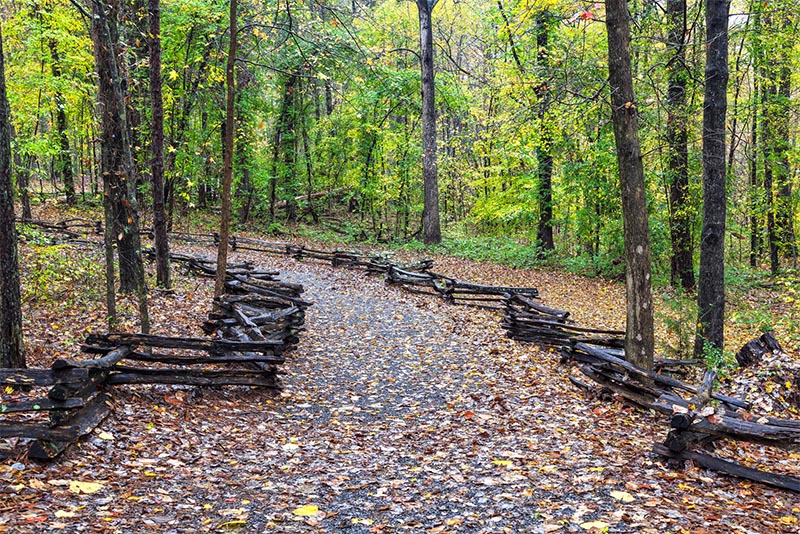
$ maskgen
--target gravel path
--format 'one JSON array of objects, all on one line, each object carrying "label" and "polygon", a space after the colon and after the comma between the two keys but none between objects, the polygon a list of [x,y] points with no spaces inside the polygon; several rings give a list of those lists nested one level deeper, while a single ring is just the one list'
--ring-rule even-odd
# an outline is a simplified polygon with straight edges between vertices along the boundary
[{"label": "gravel path", "polygon": [[[432,297],[409,294],[359,272],[272,258],[267,265],[281,271],[286,281],[303,283],[311,306],[298,350],[288,355],[281,395],[248,388],[125,387],[114,390],[115,412],[92,436],[51,465],[19,463],[0,465],[0,491],[9,491],[0,502],[0,533],[49,532],[192,533],[196,532],[479,533],[623,532],[653,534],[667,532],[798,532],[786,520],[800,504],[780,491],[713,478],[695,468],[677,474],[651,458],[648,450],[654,439],[663,439],[664,421],[603,399],[587,399],[568,382],[557,355],[504,338],[497,314],[446,305]],[[191,309],[182,320],[194,323],[206,300],[198,284]],[[89,495],[70,490],[70,481],[98,481],[102,489]]]}]

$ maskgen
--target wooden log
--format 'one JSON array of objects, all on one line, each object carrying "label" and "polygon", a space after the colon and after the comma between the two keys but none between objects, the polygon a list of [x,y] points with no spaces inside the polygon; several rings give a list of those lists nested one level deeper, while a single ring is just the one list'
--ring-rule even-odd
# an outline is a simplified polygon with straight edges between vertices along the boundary
[{"label": "wooden log", "polygon": [[733,462],[716,458],[709,455],[687,450],[676,453],[672,451],[664,445],[656,443],[653,447],[653,453],[669,458],[677,458],[683,460],[692,460],[701,466],[721,473],[791,491],[800,492],[800,479],[791,476],[771,473],[743,466]]},{"label": "wooden log", "polygon": [[0,437],[23,437],[42,440],[72,442],[95,427],[109,413],[106,404],[108,397],[103,394],[99,394],[77,411],[69,420],[69,424],[55,427],[48,427],[41,424],[28,423],[22,424],[0,424]]},{"label": "wooden log", "polygon": [[99,335],[93,334],[87,337],[87,344],[92,345],[127,345],[134,346],[142,344],[150,347],[198,350],[216,353],[240,352],[247,351],[269,353],[280,351],[284,343],[280,341],[239,342],[227,340],[215,339],[167,337],[154,335],[117,333]]},{"label": "wooden log", "polygon": [[[601,361],[617,366],[631,373],[641,377],[649,379],[667,386],[684,390],[694,394],[699,391],[696,387],[676,379],[659,374],[639,367],[624,360],[611,355],[601,350],[584,343],[576,343],[575,348],[588,354],[596,358]],[[730,397],[716,393],[712,393],[712,398],[745,409],[750,409],[750,404],[742,400]]]},{"label": "wooden log", "polygon": [[512,294],[507,301],[512,304],[520,304],[526,308],[530,308],[540,313],[557,317],[558,319],[565,320],[569,317],[570,313],[569,312],[545,306],[522,294]]},{"label": "wooden log", "polygon": [[118,372],[112,373],[107,380],[110,385],[131,384],[171,384],[205,386],[239,385],[264,387],[274,389],[280,389],[274,373],[267,373],[263,371],[236,369],[238,370],[198,370],[176,369],[159,369],[118,367]]},{"label": "wooden log", "polygon": [[613,391],[628,400],[646,409],[652,408],[655,400],[655,396],[636,391],[616,381],[610,379],[599,372],[590,365],[582,365],[580,369],[583,374],[599,384]]},{"label": "wooden log", "polygon": [[256,362],[276,365],[285,363],[285,359],[281,357],[253,353],[220,355],[216,356],[188,356],[159,354],[136,352],[132,352],[127,358],[128,360],[167,364],[172,365],[196,365],[219,364],[231,364]]},{"label": "wooden log", "polygon": [[[734,419],[757,420],[764,422],[769,425],[790,428],[800,429],[800,421],[796,420],[783,419],[766,416],[758,417],[752,415],[748,413],[743,413],[731,410],[725,410],[723,415]],[[688,401],[670,392],[665,392],[656,401],[659,405],[672,411],[674,406],[677,406],[688,409],[689,405]]]},{"label": "wooden log", "polygon": [[38,369],[20,369],[0,368],[0,384],[14,386],[51,386],[57,383],[74,384],[78,384],[89,380],[88,371],[84,369],[72,369],[65,373],[56,373],[52,370]]},{"label": "wooden log", "polygon": [[95,428],[106,418],[109,413],[108,403],[110,398],[102,392],[91,399],[82,409],[78,410],[70,419],[67,427],[74,436],[67,439],[41,437],[37,438],[39,441],[33,443],[29,450],[28,456],[35,459],[51,459],[65,450],[67,446],[82,436],[87,434]]},{"label": "wooden log", "polygon": [[92,370],[108,370],[130,354],[132,351],[129,346],[120,346],[98,359],[80,361],[76,360],[57,359],[53,364],[53,369],[58,370],[70,368],[82,368]]},{"label": "wooden log", "polygon": [[47,398],[43,398],[7,403],[0,403],[0,415],[12,413],[25,412],[33,412],[70,409],[82,407],[85,403],[84,399],[79,397],[71,397],[61,401],[57,401]]}]

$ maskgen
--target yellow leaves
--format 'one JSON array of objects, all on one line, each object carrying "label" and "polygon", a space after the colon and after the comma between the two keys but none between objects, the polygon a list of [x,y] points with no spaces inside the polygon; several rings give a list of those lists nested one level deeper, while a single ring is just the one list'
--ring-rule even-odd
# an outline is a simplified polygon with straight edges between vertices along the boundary
[{"label": "yellow leaves", "polygon": [[636,499],[629,492],[615,490],[610,492],[611,496],[615,499],[624,503],[631,503]]},{"label": "yellow leaves", "polygon": [[299,517],[312,517],[318,514],[320,510],[318,506],[314,505],[306,505],[297,508],[292,511],[292,514]]},{"label": "yellow leaves", "polygon": [[87,494],[92,494],[97,492],[103,488],[103,484],[98,482],[70,481],[69,486],[69,491],[73,493],[80,494],[82,493]]},{"label": "yellow leaves", "polygon": [[169,72],[168,77],[170,81],[174,81],[179,77],[179,73],[173,69]]},{"label": "yellow leaves", "polygon": [[798,523],[798,518],[795,516],[784,516],[779,519],[781,523],[789,525]]},{"label": "yellow leaves", "polygon": [[605,532],[609,529],[610,524],[602,521],[596,520],[598,521],[592,521],[581,523],[580,527],[586,530]]},{"label": "yellow leaves", "polygon": [[224,530],[237,530],[246,527],[247,523],[246,520],[233,520],[222,523],[218,527],[219,529]]},{"label": "yellow leaves", "polygon": [[508,460],[492,460],[492,463],[497,466],[500,466],[509,468],[513,466],[513,462],[512,462]]}]

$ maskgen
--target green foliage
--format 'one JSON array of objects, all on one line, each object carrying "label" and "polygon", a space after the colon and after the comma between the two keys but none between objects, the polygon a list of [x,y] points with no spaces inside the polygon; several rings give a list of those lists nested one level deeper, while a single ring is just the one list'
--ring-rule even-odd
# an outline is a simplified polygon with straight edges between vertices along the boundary
[{"label": "green foliage", "polygon": [[693,354],[696,331],[697,305],[694,297],[678,290],[671,289],[663,294],[660,301],[661,305],[656,307],[656,319],[664,324],[666,331],[663,348],[672,358],[682,359],[691,358]]},{"label": "green foliage", "polygon": [[702,358],[707,369],[715,371],[720,379],[724,378],[736,369],[737,365],[734,353],[732,351],[720,349],[706,342],[703,349]]},{"label": "green foliage", "polygon": [[52,304],[61,307],[72,307],[101,299],[104,293],[104,286],[102,282],[104,274],[102,260],[94,255],[78,251],[68,245],[35,245],[25,262],[21,282],[21,294],[23,302]]}]

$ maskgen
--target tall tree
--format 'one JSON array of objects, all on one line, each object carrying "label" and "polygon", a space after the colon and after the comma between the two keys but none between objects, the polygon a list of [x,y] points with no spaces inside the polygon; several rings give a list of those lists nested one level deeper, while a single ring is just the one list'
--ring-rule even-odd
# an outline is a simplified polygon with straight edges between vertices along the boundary
[{"label": "tall tree", "polygon": [[538,160],[539,188],[539,201],[540,209],[538,227],[538,245],[545,250],[554,250],[553,229],[553,202],[552,179],[553,170],[552,135],[547,124],[550,105],[552,97],[547,76],[550,55],[549,36],[549,15],[546,11],[536,14],[537,56],[537,64],[543,79],[536,89],[536,93],[539,100],[538,118],[541,135],[540,145],[537,150]]},{"label": "tall tree", "polygon": [[686,66],[686,39],[687,33],[686,0],[667,0],[668,29],[667,48],[669,55],[667,66],[668,75],[667,118],[666,138],[669,150],[667,165],[669,196],[669,226],[672,245],[671,266],[671,281],[673,286],[679,285],[687,291],[693,290],[695,286],[691,229],[692,217],[689,193],[688,144],[688,113],[686,107],[686,98],[687,84],[690,74]]},{"label": "tall tree", "polygon": [[422,143],[423,153],[422,157],[423,171],[424,204],[423,213],[423,239],[426,244],[440,243],[441,238],[437,160],[435,92],[435,78],[433,48],[432,11],[439,0],[415,0],[419,13],[420,33],[420,55],[422,90]]},{"label": "tall tree", "polygon": [[10,121],[10,112],[6,90],[4,56],[2,38],[2,25],[0,25],[0,366],[11,368],[26,366],[23,343],[19,272],[11,168]]},{"label": "tall tree", "polygon": [[698,284],[698,325],[694,351],[696,356],[702,356],[708,345],[716,350],[722,350],[724,341],[724,315],[725,309],[724,276],[725,267],[724,244],[726,221],[726,154],[725,147],[728,71],[728,22],[729,4],[727,0],[706,0],[706,54],[702,157],[703,163],[703,217],[700,247],[700,264]]},{"label": "tall tree", "polygon": [[642,367],[653,368],[654,335],[651,280],[651,257],[650,236],[643,168],[638,130],[637,107],[635,103],[631,70],[630,39],[630,26],[626,0],[607,0],[606,5],[609,60],[609,83],[611,91],[611,101],[623,211],[623,226],[626,269],[626,323],[625,352],[628,360]]},{"label": "tall tree", "polygon": [[[69,141],[65,98],[61,88],[57,85],[54,96],[56,108],[56,131],[58,147],[58,152],[55,156],[55,172],[59,175],[65,191],[65,199],[68,205],[74,205],[76,201],[73,167]],[[51,70],[56,83],[60,84],[63,74],[57,39],[50,37],[48,44],[52,58]]]},{"label": "tall tree", "polygon": [[222,196],[221,200],[222,205],[217,260],[217,270],[215,284],[215,296],[221,296],[224,292],[227,263],[227,253],[231,212],[231,194],[233,171],[233,160],[235,128],[235,72],[237,29],[237,0],[230,0],[229,44],[226,71],[226,109]]},{"label": "tall tree", "polygon": [[768,34],[760,37],[762,42],[760,51],[762,95],[762,146],[764,158],[764,185],[768,211],[768,226],[767,233],[772,273],[777,273],[780,266],[780,256],[796,258],[796,247],[792,213],[792,187],[791,166],[789,156],[792,144],[791,111],[791,54],[794,43],[793,18],[789,6],[781,1],[773,4],[758,6],[757,16],[764,17],[761,21]]},{"label": "tall tree", "polygon": [[153,194],[154,231],[157,277],[157,284],[162,287],[171,288],[169,258],[169,244],[167,236],[167,224],[165,207],[164,184],[164,130],[163,126],[164,114],[162,92],[161,57],[160,0],[149,0],[148,6],[149,28],[149,65],[152,123],[152,150],[151,175]]},{"label": "tall tree", "polygon": [[[134,279],[134,285],[139,304],[139,312],[142,332],[148,332],[150,327],[144,267],[142,259],[139,229],[139,218],[135,188],[135,172],[127,120],[124,84],[119,67],[120,46],[118,25],[119,5],[116,0],[108,2],[92,1],[92,29],[98,85],[98,100],[101,116],[101,171],[103,179],[107,235],[106,246],[107,302],[109,308],[109,322],[113,324],[113,295],[114,273],[113,258],[108,257],[111,246],[109,238],[116,235],[121,267],[126,261]],[[131,251],[130,255],[122,256],[123,243]]]}]

